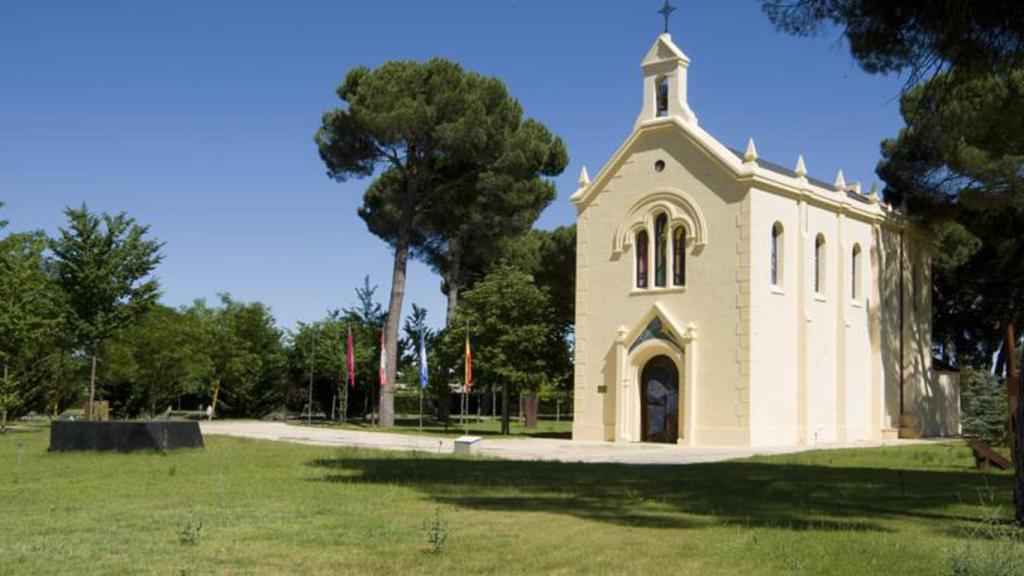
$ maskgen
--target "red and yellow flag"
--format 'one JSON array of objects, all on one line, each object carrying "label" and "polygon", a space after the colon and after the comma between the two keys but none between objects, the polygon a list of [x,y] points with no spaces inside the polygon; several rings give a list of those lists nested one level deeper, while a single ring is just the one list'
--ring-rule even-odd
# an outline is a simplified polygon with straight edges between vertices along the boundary
[{"label": "red and yellow flag", "polygon": [[467,333],[465,344],[465,384],[467,392],[471,390],[472,384],[472,355],[469,337]]}]

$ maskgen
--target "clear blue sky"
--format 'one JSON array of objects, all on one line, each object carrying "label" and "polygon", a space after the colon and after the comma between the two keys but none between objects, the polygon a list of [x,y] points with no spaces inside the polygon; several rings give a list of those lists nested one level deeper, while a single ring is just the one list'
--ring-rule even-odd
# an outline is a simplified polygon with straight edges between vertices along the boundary
[{"label": "clear blue sky", "polygon": [[[0,6],[0,197],[13,230],[42,228],[52,232],[62,223],[61,208],[86,202],[93,210],[129,212],[166,243],[166,259],[158,271],[167,304],[178,305],[222,292],[270,304],[281,326],[320,317],[327,309],[350,305],[363,276],[369,274],[386,303],[392,256],[384,243],[370,234],[355,213],[367,180],[337,184],[326,177],[312,140],[322,111],[339,105],[333,91],[349,68],[397,59],[451,58],[473,71],[502,78],[530,115],[545,123],[566,141],[572,163],[557,181],[559,196],[537,224],[544,228],[573,222],[575,212],[568,200],[582,164],[594,174],[628,134],[640,106],[640,61],[661,30],[660,0],[585,1],[483,0],[348,2],[177,1],[173,2],[64,2],[5,0]],[[895,134],[901,124],[898,111],[899,78],[872,77],[859,70],[835,32],[815,39],[792,38],[774,31],[754,0],[679,1],[671,26],[674,40],[691,57],[689,100],[703,127],[729,146],[740,148],[754,135],[761,156],[791,166],[802,151],[811,174],[830,182],[841,167],[848,181],[872,181],[881,139]],[[433,325],[443,323],[444,302],[437,277],[419,263],[411,265],[406,303],[427,305]]]}]

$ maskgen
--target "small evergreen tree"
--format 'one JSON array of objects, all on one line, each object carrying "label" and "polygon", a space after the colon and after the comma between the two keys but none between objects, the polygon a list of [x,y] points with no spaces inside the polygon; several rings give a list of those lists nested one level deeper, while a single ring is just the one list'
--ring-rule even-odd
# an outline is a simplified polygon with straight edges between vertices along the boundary
[{"label": "small evergreen tree", "polygon": [[978,438],[989,443],[996,442],[1004,438],[1006,433],[1006,407],[1007,401],[1005,387],[993,373],[967,368],[962,373],[961,412],[962,433],[966,437]]}]

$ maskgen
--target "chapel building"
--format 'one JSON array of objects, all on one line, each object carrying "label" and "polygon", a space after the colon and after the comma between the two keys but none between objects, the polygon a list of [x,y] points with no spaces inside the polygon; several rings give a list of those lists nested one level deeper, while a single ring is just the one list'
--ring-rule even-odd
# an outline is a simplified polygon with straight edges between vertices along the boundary
[{"label": "chapel building", "polygon": [[643,106],[632,133],[591,182],[584,168],[572,200],[578,209],[573,439],[583,440],[668,442],[692,445],[804,445],[874,441],[903,436],[956,434],[958,426],[959,390],[936,377],[931,368],[930,244],[872,190],[866,194],[839,174],[832,185],[808,176],[802,156],[792,171],[759,158],[752,139],[743,153],[726,147],[702,129],[687,102],[688,59],[667,34],[660,35],[642,62]]}]

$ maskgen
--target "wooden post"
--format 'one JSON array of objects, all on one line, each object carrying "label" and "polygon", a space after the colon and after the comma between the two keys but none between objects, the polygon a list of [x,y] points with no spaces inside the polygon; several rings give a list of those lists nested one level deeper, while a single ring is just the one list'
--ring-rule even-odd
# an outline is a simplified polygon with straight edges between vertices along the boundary
[{"label": "wooden post", "polygon": [[216,413],[216,406],[218,398],[220,381],[218,377],[214,382],[215,385],[213,395],[209,419],[213,420],[212,419]]}]

